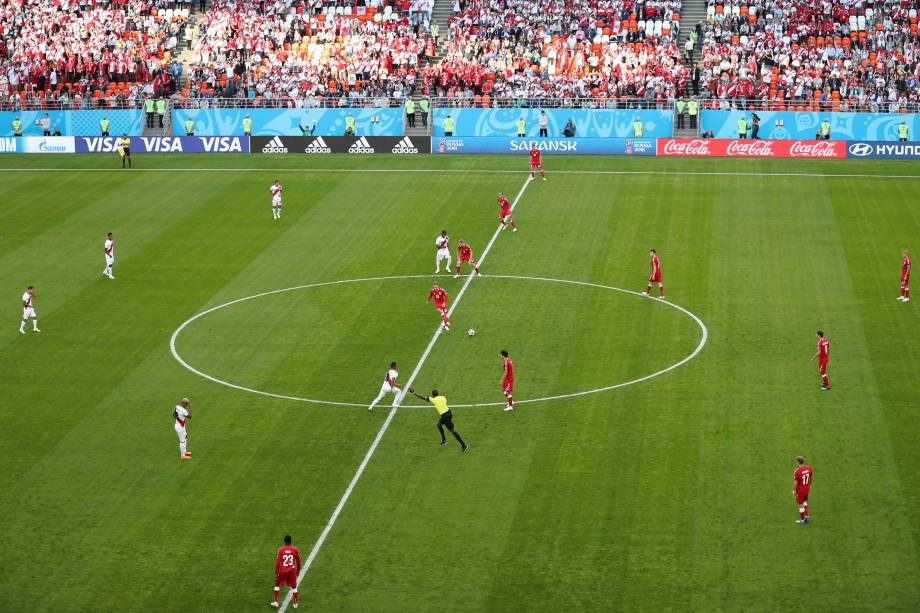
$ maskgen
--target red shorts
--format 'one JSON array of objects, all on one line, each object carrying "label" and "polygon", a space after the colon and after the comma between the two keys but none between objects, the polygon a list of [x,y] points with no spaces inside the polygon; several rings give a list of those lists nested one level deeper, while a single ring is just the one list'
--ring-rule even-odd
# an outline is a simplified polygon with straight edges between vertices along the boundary
[{"label": "red shorts", "polygon": [[276,575],[275,587],[280,587],[285,586],[292,587],[296,587],[297,583],[297,572],[292,570],[278,575]]},{"label": "red shorts", "polygon": [[910,276],[909,274],[901,278],[901,282],[900,283],[901,287],[908,287],[909,283]]},{"label": "red shorts", "polygon": [[542,169],[542,162],[538,162],[534,163],[533,160],[530,165],[531,169]]},{"label": "red shorts", "polygon": [[472,262],[472,257],[471,255],[467,255],[459,254],[458,257],[460,263],[467,262]]},{"label": "red shorts", "polygon": [[808,501],[808,491],[804,490],[800,491],[796,490],[795,495],[796,503],[800,505]]},{"label": "red shorts", "polygon": [[504,393],[509,394],[513,393],[514,380],[513,379],[509,380],[503,380],[502,385],[502,389]]},{"label": "red shorts", "polygon": [[435,307],[439,312],[443,312],[447,310],[447,308],[446,303],[435,303]]},{"label": "red shorts", "polygon": [[661,283],[662,279],[662,276],[660,271],[650,277],[649,282],[650,283]]},{"label": "red shorts", "polygon": [[828,360],[823,360],[825,361],[819,361],[819,370],[820,374],[825,375],[827,370]]},{"label": "red shorts", "polygon": [[506,218],[510,217],[511,213],[510,209],[504,210],[506,209],[502,209],[500,212],[500,220],[504,221]]}]

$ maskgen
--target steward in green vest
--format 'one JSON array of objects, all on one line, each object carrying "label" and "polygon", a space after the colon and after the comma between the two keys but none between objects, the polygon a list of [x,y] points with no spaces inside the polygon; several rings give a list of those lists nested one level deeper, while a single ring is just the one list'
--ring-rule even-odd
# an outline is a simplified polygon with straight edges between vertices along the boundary
[{"label": "steward in green vest", "polygon": [[153,98],[147,98],[144,102],[144,107],[146,115],[146,128],[154,128],[154,114],[155,110],[154,106],[155,102]]},{"label": "steward in green vest", "polygon": [[822,123],[820,127],[820,135],[822,139],[827,140],[830,138],[830,126],[829,122],[826,118]]},{"label": "steward in green vest", "polygon": [[407,97],[405,104],[405,112],[407,117],[408,127],[415,127],[415,103],[412,99]]},{"label": "steward in green vest", "polygon": [[161,98],[156,100],[156,112],[158,116],[159,120],[159,127],[162,128],[164,127],[164,117],[166,113],[166,103],[165,99]]},{"label": "steward in green vest", "polygon": [[643,124],[640,119],[636,119],[633,124],[634,136],[635,138],[639,138],[643,137]]},{"label": "steward in green vest", "polygon": [[522,116],[517,122],[517,136],[522,138],[526,136],[526,122]]},{"label": "steward in green vest", "polygon": [[424,127],[427,127],[428,123],[428,117],[430,110],[430,103],[428,97],[421,99],[419,104],[421,113],[422,122]]},{"label": "steward in green vest", "polygon": [[351,113],[348,113],[345,122],[345,136],[356,136],[355,127],[355,119]]},{"label": "steward in green vest", "polygon": [[186,136],[194,136],[194,129],[195,125],[193,120],[189,117],[185,122],[185,126]]},{"label": "steward in green vest", "polygon": [[454,121],[449,114],[444,121],[444,126],[445,136],[453,136],[455,125]]},{"label": "steward in green vest", "polygon": [[898,127],[898,131],[899,141],[907,141],[909,133],[908,128],[906,122],[902,122]]},{"label": "steward in green vest", "polygon": [[100,121],[99,125],[100,127],[101,136],[105,137],[109,136],[109,129],[110,123],[105,116]]},{"label": "steward in green vest", "polygon": [[242,125],[243,131],[245,136],[252,136],[252,121],[249,115],[246,115],[242,121]]},{"label": "steward in green vest", "polygon": [[688,103],[688,114],[690,118],[690,128],[695,128],[698,126],[696,124],[698,112],[698,103],[696,99],[691,99]]},{"label": "steward in green vest", "polygon": [[21,120],[17,116],[12,122],[12,126],[13,136],[22,136],[22,124]]},{"label": "steward in green vest", "polygon": [[435,43],[437,45],[439,34],[439,27],[437,23],[433,23],[430,28],[430,32]]},{"label": "steward in green vest", "polygon": [[677,128],[684,128],[684,115],[686,108],[686,103],[684,99],[680,99],[676,101],[675,108],[677,116]]},{"label": "steward in green vest", "polygon": [[738,130],[738,139],[747,139],[747,122],[743,116],[738,120],[737,128]]}]

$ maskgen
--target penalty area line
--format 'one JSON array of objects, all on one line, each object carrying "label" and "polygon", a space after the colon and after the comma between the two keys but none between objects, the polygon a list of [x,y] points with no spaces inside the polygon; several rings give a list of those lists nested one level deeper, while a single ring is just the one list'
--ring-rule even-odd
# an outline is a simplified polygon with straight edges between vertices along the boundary
[{"label": "penalty area line", "polygon": [[[441,322],[398,396],[395,404],[391,409],[364,456],[361,462],[321,533],[303,564],[297,579],[298,589],[326,541],[341,513],[396,415],[409,387],[411,387],[444,330],[444,323]],[[474,273],[470,272],[448,311],[448,319],[453,314],[474,277]],[[503,226],[499,225],[478,260],[480,268],[484,263],[491,249],[502,231]],[[511,212],[515,209],[531,181],[529,174],[524,183],[511,204]],[[286,610],[292,599],[292,593],[289,589],[280,608],[282,613]]]}]

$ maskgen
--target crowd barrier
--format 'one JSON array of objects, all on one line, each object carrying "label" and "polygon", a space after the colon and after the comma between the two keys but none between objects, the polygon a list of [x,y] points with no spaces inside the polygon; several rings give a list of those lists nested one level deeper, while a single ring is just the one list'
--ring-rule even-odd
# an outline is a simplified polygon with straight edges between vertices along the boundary
[{"label": "crowd barrier", "polygon": [[512,137],[517,135],[517,121],[523,117],[525,121],[525,136],[535,138],[539,136],[541,111],[546,113],[548,136],[562,137],[565,125],[571,119],[575,125],[575,136],[594,138],[629,137],[634,135],[634,124],[637,118],[643,122],[643,138],[660,138],[673,136],[673,110],[589,109],[543,109],[517,108],[495,109],[465,108],[437,108],[432,110],[432,137],[445,136],[444,123],[448,116],[455,122],[452,136],[467,137]]},{"label": "crowd barrier", "polygon": [[186,119],[193,119],[195,133],[217,136],[243,135],[243,121],[248,116],[252,122],[252,134],[262,136],[300,136],[306,133],[313,136],[341,136],[345,134],[347,117],[351,114],[355,122],[355,134],[366,136],[403,136],[403,111],[399,108],[371,108],[339,109],[320,108],[286,109],[173,109],[172,114],[172,130],[174,135],[183,135]]},{"label": "crowd barrier", "polygon": [[431,138],[431,152],[438,154],[525,154],[534,147],[547,154],[582,155],[655,155],[656,148],[654,139],[606,138],[541,138],[527,139],[500,137],[450,137],[442,136]]},{"label": "crowd barrier", "polygon": [[[838,140],[897,141],[900,124],[906,123],[910,140],[916,140],[920,135],[920,114],[902,113],[891,114],[875,113],[831,112],[824,113],[810,112],[787,112],[755,111],[760,120],[758,137],[762,139],[785,140],[801,140],[814,139],[818,133],[822,122],[826,119],[830,125],[830,138]],[[703,109],[700,118],[701,134],[711,130],[715,138],[733,139],[739,136],[738,120],[744,117],[750,131],[752,111],[720,111]]]},{"label": "crowd barrier", "polygon": [[[109,122],[109,133],[113,135],[127,134],[132,136],[141,134],[142,115],[140,110],[84,110],[82,111],[47,111],[51,132],[57,131],[66,136],[97,136],[101,134],[100,121],[105,117]],[[23,136],[42,136],[44,130],[37,122],[45,116],[46,112],[34,111],[20,112],[0,111],[0,136],[13,136],[12,124],[15,119],[21,120]]]}]

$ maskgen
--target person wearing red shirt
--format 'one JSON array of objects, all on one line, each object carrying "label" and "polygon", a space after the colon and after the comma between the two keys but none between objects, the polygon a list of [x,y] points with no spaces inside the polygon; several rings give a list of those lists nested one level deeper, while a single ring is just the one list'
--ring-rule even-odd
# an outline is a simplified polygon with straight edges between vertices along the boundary
[{"label": "person wearing red shirt", "polygon": [[513,411],[513,400],[514,374],[512,361],[507,350],[501,350],[500,353],[503,363],[503,377],[501,385],[502,390],[507,400],[507,405],[503,410],[507,412]]},{"label": "person wearing red shirt", "polygon": [[292,605],[295,610],[298,606],[298,591],[297,586],[298,576],[301,566],[301,560],[298,549],[292,545],[292,538],[289,534],[284,537],[284,545],[278,551],[275,566],[275,573],[276,577],[274,591],[274,598],[271,606],[276,608],[279,607],[279,598],[281,586],[288,586],[291,588],[292,600]]},{"label": "person wearing red shirt", "polygon": [[513,232],[516,232],[517,227],[511,215],[511,211],[512,205],[504,195],[503,192],[498,192],[498,196],[497,200],[500,206],[500,218],[501,230],[503,230],[510,224]]},{"label": "person wearing red shirt", "polygon": [[481,276],[477,263],[473,258],[472,250],[470,245],[461,239],[458,245],[458,262],[457,262],[455,278],[459,278],[461,269],[461,264],[464,262],[468,262],[473,269],[475,275]]},{"label": "person wearing red shirt", "polygon": [[830,389],[827,373],[827,366],[829,359],[829,340],[824,337],[824,332],[819,330],[815,333],[818,339],[818,345],[816,354],[812,357],[812,361],[817,357],[819,361],[819,369],[822,379],[821,391],[826,391]]},{"label": "person wearing red shirt", "polygon": [[665,300],[665,293],[663,287],[660,259],[654,249],[649,250],[651,266],[651,271],[645,295],[650,296],[653,284],[657,282],[659,289],[660,299]]},{"label": "person wearing red shirt", "polygon": [[900,280],[900,295],[898,299],[903,302],[909,302],[909,284],[911,264],[908,250],[904,249],[902,252],[902,266]]},{"label": "person wearing red shirt", "polygon": [[799,456],[795,459],[798,465],[795,469],[794,474],[794,495],[799,512],[800,518],[796,523],[803,525],[807,524],[810,520],[810,513],[808,507],[808,498],[813,478],[813,473],[811,468],[806,464],[804,456]]},{"label": "person wearing red shirt", "polygon": [[426,303],[430,302],[434,299],[434,306],[440,315],[446,331],[450,331],[450,322],[447,313],[447,308],[448,294],[436,283],[434,283],[432,289],[429,293],[427,298]]},{"label": "person wearing red shirt", "polygon": [[546,180],[544,171],[542,166],[541,153],[537,147],[533,146],[530,151],[530,179],[532,182],[535,178],[535,168],[540,170],[542,181]]}]

